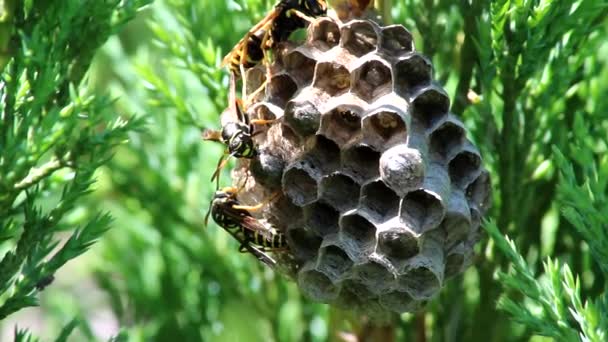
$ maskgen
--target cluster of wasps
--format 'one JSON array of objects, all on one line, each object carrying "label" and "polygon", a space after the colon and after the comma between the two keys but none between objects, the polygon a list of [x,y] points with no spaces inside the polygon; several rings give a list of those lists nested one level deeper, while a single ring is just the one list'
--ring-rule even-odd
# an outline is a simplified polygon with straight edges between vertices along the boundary
[{"label": "cluster of wasps", "polygon": [[[240,243],[239,251],[251,253],[259,260],[271,267],[277,263],[266,253],[285,250],[287,246],[284,234],[269,224],[255,218],[252,213],[262,208],[277,195],[254,206],[243,205],[238,199],[239,188],[233,187],[219,188],[219,173],[230,157],[251,159],[257,157],[258,153],[253,137],[261,132],[254,129],[256,125],[272,124],[272,120],[251,120],[242,101],[236,97],[236,81],[242,79],[244,98],[246,94],[246,70],[268,61],[268,52],[282,42],[287,40],[291,34],[298,29],[303,28],[315,18],[327,14],[327,4],[325,0],[281,0],[274,7],[272,11],[246,34],[223,60],[222,66],[228,66],[230,73],[229,108],[234,120],[225,124],[220,131],[206,130],[203,135],[205,140],[221,142],[226,146],[225,154],[220,159],[211,180],[217,182],[216,190],[205,219],[205,225],[207,225],[209,216],[221,227]],[[258,92],[265,87],[265,82],[254,92]]]}]

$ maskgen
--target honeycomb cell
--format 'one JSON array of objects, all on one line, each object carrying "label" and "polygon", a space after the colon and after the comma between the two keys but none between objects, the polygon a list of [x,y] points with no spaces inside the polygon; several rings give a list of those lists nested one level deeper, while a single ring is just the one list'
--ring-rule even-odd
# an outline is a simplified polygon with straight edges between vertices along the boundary
[{"label": "honeycomb cell", "polygon": [[378,261],[371,261],[361,265],[357,265],[353,267],[354,275],[361,283],[365,285],[375,294],[380,294],[387,291],[395,277],[391,268]]},{"label": "honeycomb cell", "polygon": [[471,228],[471,223],[470,210],[463,193],[457,190],[452,192],[448,204],[447,212],[441,226],[445,233],[445,244],[447,248],[449,248],[463,241],[467,236]]},{"label": "honeycomb cell", "polygon": [[[266,79],[266,70],[262,67],[254,67],[246,71],[246,76],[247,80],[246,87],[247,94],[252,94],[261,87]],[[262,98],[264,94],[264,91],[260,91],[256,97],[250,100],[257,100]]]},{"label": "honeycomb cell", "polygon": [[360,57],[375,50],[377,45],[378,37],[375,31],[374,25],[367,21],[357,20],[358,21],[353,21],[348,25],[341,28],[341,46],[357,57]]},{"label": "honeycomb cell", "polygon": [[302,227],[294,227],[288,229],[286,233],[286,239],[290,248],[290,252],[298,258],[302,260],[308,260],[312,258],[317,254],[322,242],[322,239],[314,233]]},{"label": "honeycomb cell", "polygon": [[283,61],[285,68],[292,77],[294,77],[301,87],[309,84],[313,79],[316,62],[313,56],[307,53],[306,50],[301,49],[297,49],[292,51],[285,55]]},{"label": "honeycomb cell", "polygon": [[402,220],[419,235],[438,226],[441,222],[444,216],[445,210],[440,198],[436,194],[424,189],[420,189],[409,193],[403,199],[401,205],[401,211],[400,215]]},{"label": "honeycomb cell", "polygon": [[342,212],[349,210],[356,207],[360,188],[358,184],[350,177],[342,173],[337,172],[330,175],[323,177],[319,188],[320,190],[319,198],[323,201]]},{"label": "honeycomb cell", "polygon": [[481,162],[481,158],[476,149],[469,144],[467,145],[448,161],[448,169],[451,180],[454,185],[461,188],[465,187],[476,179],[480,172]]},{"label": "honeycomb cell", "polygon": [[361,116],[362,110],[359,106],[342,105],[333,109],[328,113],[324,114],[321,118],[321,124],[320,133],[334,141],[341,147],[343,147],[351,141],[357,141],[361,136]]},{"label": "honeycomb cell", "polygon": [[248,109],[247,113],[251,119],[274,120],[281,116],[283,111],[278,107],[268,102],[259,102],[252,106]]},{"label": "honeycomb cell", "polygon": [[304,269],[298,273],[298,283],[300,288],[304,295],[313,300],[319,302],[328,303],[336,299],[340,292],[340,288],[333,285],[330,279],[322,273],[313,269],[309,269],[313,266],[306,265]]},{"label": "honeycomb cell", "polygon": [[285,161],[279,156],[275,155],[267,149],[263,149],[259,151],[259,155],[250,162],[250,169],[251,173],[257,182],[270,189],[275,189],[280,188],[283,171],[285,167]]},{"label": "honeycomb cell", "polygon": [[321,172],[323,174],[330,174],[339,168],[340,160],[340,150],[338,146],[335,142],[323,135],[316,135],[312,144],[312,146],[307,157],[310,167]]},{"label": "honeycomb cell", "polygon": [[403,115],[396,111],[388,108],[380,108],[365,116],[362,121],[363,132],[366,140],[371,145],[378,150],[385,150],[397,144],[401,144],[407,142],[407,125]]},{"label": "honeycomb cell", "polygon": [[317,181],[318,175],[315,171],[310,169],[310,167],[306,167],[306,164],[299,162],[300,163],[295,163],[287,167],[282,177],[282,185],[285,193],[295,205],[302,206],[314,202],[317,198],[317,189],[318,185]]},{"label": "honeycomb cell", "polygon": [[465,264],[465,247],[464,243],[460,243],[459,245],[455,246],[452,250],[448,252],[446,258],[445,273],[445,277],[448,278],[452,277],[460,273],[463,268]]},{"label": "honeycomb cell", "polygon": [[466,197],[468,201],[478,208],[479,208],[482,213],[485,213],[489,206],[491,201],[491,185],[489,173],[487,171],[483,170],[479,175],[466,189]]},{"label": "honeycomb cell", "polygon": [[434,153],[438,153],[442,158],[446,158],[454,148],[459,148],[464,140],[465,138],[465,129],[461,122],[460,122],[451,115],[450,115],[443,120],[440,120],[430,135],[430,148]]},{"label": "honeycomb cell", "polygon": [[351,146],[344,150],[341,157],[342,170],[347,174],[355,178],[360,183],[362,183],[378,176],[379,174],[379,165],[380,153],[377,152],[369,146],[361,144],[357,145]]},{"label": "honeycomb cell", "polygon": [[316,266],[316,270],[322,273],[332,280],[334,283],[340,280],[350,270],[353,265],[353,261],[348,256],[339,246],[331,246],[323,247],[320,251]]},{"label": "honeycomb cell", "polygon": [[300,137],[305,138],[313,134],[318,130],[320,125],[321,115],[316,106],[309,101],[300,101],[290,100],[285,107],[284,119],[286,124]]},{"label": "honeycomb cell", "polygon": [[327,204],[320,202],[315,202],[303,208],[304,210],[304,215],[305,225],[311,230],[324,237],[324,236],[338,232],[338,226],[339,214],[338,210]]},{"label": "honeycomb cell", "polygon": [[378,235],[378,253],[382,253],[390,258],[402,260],[408,259],[416,255],[420,252],[420,238],[412,231],[405,226],[398,218],[395,218],[381,225]]},{"label": "honeycomb cell", "polygon": [[361,65],[354,70],[352,75],[351,84],[353,84],[352,92],[370,104],[378,98],[391,92],[392,88],[392,79],[390,67],[387,63],[377,59],[373,59],[366,62]]},{"label": "honeycomb cell", "polygon": [[435,85],[431,85],[418,90],[413,96],[411,101],[413,104],[413,111],[412,116],[421,122],[424,123],[425,127],[430,127],[444,117],[448,115],[450,105],[450,101],[448,95],[442,88]]},{"label": "honeycomb cell", "polygon": [[341,216],[339,223],[340,227],[340,236],[342,241],[349,246],[347,251],[353,260],[357,260],[364,259],[365,254],[369,253],[374,248],[375,244],[376,227],[366,218],[359,214],[355,209]]},{"label": "honeycomb cell", "polygon": [[350,87],[350,74],[347,68],[341,64],[330,62],[319,62],[315,68],[315,75],[313,81],[313,86],[325,92],[331,96],[338,96],[348,91]]},{"label": "honeycomb cell", "polygon": [[337,24],[333,21],[329,19],[325,18],[321,18],[315,22],[312,26],[312,34],[309,36],[310,42],[314,47],[321,51],[326,51],[338,45],[340,40],[340,30]]},{"label": "honeycomb cell", "polygon": [[347,279],[342,282],[342,291],[347,290],[357,298],[361,301],[366,301],[374,298],[376,295],[370,291],[368,286],[364,285],[360,280],[356,279]]},{"label": "honeycomb cell", "polygon": [[407,292],[403,291],[394,291],[381,295],[379,299],[379,303],[386,309],[399,314],[407,312],[413,312],[418,310],[420,305],[417,301],[412,298]]},{"label": "honeycomb cell", "polygon": [[268,101],[280,107],[284,107],[286,103],[289,99],[293,97],[298,88],[296,83],[292,77],[287,74],[279,74],[273,76],[270,80],[268,87],[268,96],[269,100]]},{"label": "honeycomb cell", "polygon": [[382,51],[391,56],[397,57],[414,50],[413,38],[410,32],[401,25],[393,25],[382,28],[381,43],[381,47]]},{"label": "honeycomb cell", "polygon": [[366,184],[361,188],[361,192],[359,204],[360,209],[366,211],[371,219],[377,223],[387,221],[390,217],[394,217],[398,212],[399,204],[399,198],[396,193],[380,180],[376,180]]},{"label": "honeycomb cell", "polygon": [[404,143],[393,147],[384,152],[380,159],[380,175],[383,182],[396,192],[399,197],[403,197],[410,192],[421,187],[423,183],[425,175],[425,164],[422,156],[418,150],[407,147]]},{"label": "honeycomb cell", "polygon": [[399,283],[413,298],[418,300],[423,299],[429,299],[438,292],[441,287],[441,276],[435,274],[432,269],[424,266],[420,266],[410,270],[404,275],[399,278]]},{"label": "honeycomb cell", "polygon": [[410,54],[399,58],[393,69],[395,77],[394,84],[394,89],[399,93],[403,95],[411,93],[414,88],[431,83],[432,69],[430,61],[425,57],[417,53],[412,53]]}]

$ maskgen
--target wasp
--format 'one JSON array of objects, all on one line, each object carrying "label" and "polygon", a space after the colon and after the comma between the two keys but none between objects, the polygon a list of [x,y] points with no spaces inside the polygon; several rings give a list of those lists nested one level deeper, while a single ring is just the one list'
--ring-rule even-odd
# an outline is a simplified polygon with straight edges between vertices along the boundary
[{"label": "wasp", "polygon": [[[300,28],[304,28],[308,22],[312,22],[313,18],[325,15],[327,12],[327,4],[325,0],[281,0],[276,4],[271,12],[264,18],[254,26],[246,34],[223,59],[221,66],[229,65],[232,74],[243,77],[243,94],[245,94],[246,83],[245,76],[245,70],[254,66],[264,59],[266,55],[266,51],[275,47],[277,43],[286,41],[293,32]],[[265,86],[263,84],[253,93],[256,93]]]},{"label": "wasp", "polygon": [[275,120],[256,119],[250,120],[248,115],[242,110],[242,101],[236,98],[230,102],[233,103],[230,110],[236,117],[236,121],[231,121],[225,124],[220,131],[207,129],[203,133],[203,139],[209,141],[215,141],[220,142],[226,145],[226,149],[224,155],[219,160],[215,171],[210,181],[218,180],[216,188],[219,188],[219,175],[221,170],[229,159],[231,157],[250,159],[254,158],[258,154],[253,137],[262,131],[255,131],[254,125],[259,124],[259,125],[272,123]]},{"label": "wasp", "polygon": [[215,222],[237,240],[240,244],[239,252],[249,252],[255,256],[259,260],[271,267],[275,267],[276,263],[266,252],[283,250],[287,248],[285,234],[253,217],[251,213],[262,208],[268,202],[272,200],[274,196],[266,201],[254,206],[247,206],[243,205],[238,201],[237,196],[238,190],[234,187],[226,187],[216,191],[210,205],[210,207],[205,217],[205,225],[207,225],[209,216],[211,216]]}]

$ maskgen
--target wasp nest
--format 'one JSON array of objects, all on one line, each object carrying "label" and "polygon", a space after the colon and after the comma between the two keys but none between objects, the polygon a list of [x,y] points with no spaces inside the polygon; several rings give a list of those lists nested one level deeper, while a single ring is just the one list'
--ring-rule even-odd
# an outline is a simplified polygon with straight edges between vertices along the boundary
[{"label": "wasp nest", "polygon": [[355,20],[344,23],[323,16],[310,25],[305,42],[283,44],[275,53],[275,61],[267,68],[261,65],[249,71],[247,76],[249,92],[256,89],[268,78],[265,88],[248,108],[248,114],[254,118],[278,120],[256,138],[260,154],[254,161],[243,161],[233,175],[238,183],[243,181],[244,171],[250,174],[245,191],[240,196],[243,202],[256,203],[278,190],[283,194],[260,215],[286,234],[291,256],[296,265],[296,279],[302,291],[313,300],[368,312],[406,312],[416,310],[437,293],[447,279],[462,272],[471,262],[474,245],[478,240],[480,221],[488,206],[490,185],[488,172],[483,169],[479,152],[465,136],[465,128],[459,119],[449,112],[450,101],[445,91],[432,81],[432,66],[428,59],[414,50],[411,34],[401,25],[381,27],[373,21]]}]

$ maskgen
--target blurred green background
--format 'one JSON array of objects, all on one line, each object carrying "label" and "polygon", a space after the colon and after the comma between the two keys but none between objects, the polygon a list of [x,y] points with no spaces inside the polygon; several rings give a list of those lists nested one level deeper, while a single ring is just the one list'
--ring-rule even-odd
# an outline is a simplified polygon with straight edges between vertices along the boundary
[{"label": "blurred green background", "polygon": [[[130,134],[129,143],[118,148],[113,159],[97,173],[95,189],[72,215],[83,220],[101,207],[114,216],[113,228],[88,252],[56,272],[54,283],[40,293],[41,307],[22,310],[2,322],[1,341],[11,340],[15,324],[47,340],[76,316],[80,325],[71,340],[106,340],[117,335],[132,341],[325,341],[358,325],[358,318],[304,299],[294,284],[272,272],[249,256],[237,252],[238,245],[217,226],[203,227],[203,221],[214,187],[209,180],[223,149],[218,144],[201,142],[201,127],[217,128],[219,115],[226,105],[228,74],[218,66],[222,57],[272,5],[273,1],[164,0],[147,7],[97,53],[89,74],[98,92],[112,94],[116,114],[145,117],[146,132]],[[606,132],[608,128],[608,24],[605,1],[537,1],[472,3],[468,1],[393,1],[392,22],[405,25],[415,36],[417,49],[432,57],[435,77],[445,87],[453,101],[453,111],[463,118],[493,177],[494,203],[490,217],[515,240],[523,257],[543,281],[542,260],[551,255],[567,263],[580,278],[583,298],[595,298],[605,290],[604,278],[588,247],[571,223],[560,215],[565,202],[559,196],[560,172],[554,160],[552,146],[560,150],[575,166],[577,176],[586,176],[585,164],[597,163],[597,169],[605,170]],[[464,275],[450,281],[442,293],[420,315],[403,314],[395,323],[398,340],[414,340],[426,326],[426,338],[435,341],[540,341],[545,339],[534,335],[535,327],[515,323],[495,307],[501,295],[524,301],[520,292],[504,290],[493,274],[513,261],[500,253],[486,235],[478,246],[478,259]],[[470,88],[482,97],[472,103],[466,99]],[[580,145],[590,154],[581,156]],[[228,184],[227,169],[221,180]]]}]

